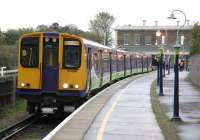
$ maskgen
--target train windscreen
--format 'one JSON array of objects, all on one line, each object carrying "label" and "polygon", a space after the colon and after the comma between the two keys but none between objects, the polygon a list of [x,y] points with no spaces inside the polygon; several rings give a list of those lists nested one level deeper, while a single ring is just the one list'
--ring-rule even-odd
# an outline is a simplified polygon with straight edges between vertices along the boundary
[{"label": "train windscreen", "polygon": [[21,40],[20,57],[20,62],[23,67],[38,67],[39,63],[39,37],[26,37]]},{"label": "train windscreen", "polygon": [[76,40],[66,39],[64,39],[63,45],[64,43],[63,50],[64,50],[63,53],[63,67],[66,68],[75,69],[80,67],[81,63],[81,45],[80,41]]}]

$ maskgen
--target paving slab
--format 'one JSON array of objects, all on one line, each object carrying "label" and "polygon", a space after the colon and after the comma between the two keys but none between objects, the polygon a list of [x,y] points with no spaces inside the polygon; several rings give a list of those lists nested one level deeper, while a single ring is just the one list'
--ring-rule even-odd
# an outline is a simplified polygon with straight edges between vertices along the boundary
[{"label": "paving slab", "polygon": [[109,99],[119,90],[124,88],[132,81],[136,79],[141,76],[134,76],[127,78],[118,82],[114,84],[102,91],[91,100],[90,100],[87,102],[74,112],[62,122],[44,138],[42,139],[45,140],[80,140],[82,139],[92,123],[96,116],[104,106]]},{"label": "paving slab", "polygon": [[[137,79],[131,82],[124,88],[117,91],[112,97],[104,106],[104,107],[96,117],[83,139],[84,140],[102,140],[100,139],[109,140],[113,139],[116,140],[163,140],[164,138],[158,125],[156,121],[151,107],[150,92],[151,83],[155,79],[156,73],[151,73]],[[113,103],[115,105],[113,108]],[[109,116],[108,118],[108,114],[110,114]]]},{"label": "paving slab", "polygon": [[103,91],[93,99],[85,104],[68,117],[47,136],[43,140],[94,140],[112,140],[110,139],[117,140],[165,140],[158,125],[156,121],[151,107],[150,94],[151,83],[156,78],[156,73],[152,71],[152,73],[131,77],[121,81],[111,86]]},{"label": "paving slab", "polygon": [[[180,124],[176,126],[177,130],[178,130],[178,134],[182,140],[200,140],[200,132],[199,134],[200,126],[200,88],[197,87],[192,84],[188,76],[189,72],[179,72],[179,98],[180,116],[181,118],[183,123]],[[164,79],[164,94],[165,96],[159,98],[159,99],[164,110],[170,119],[172,117],[173,113],[173,108],[174,82],[174,75],[172,72],[170,75],[166,75]]]}]

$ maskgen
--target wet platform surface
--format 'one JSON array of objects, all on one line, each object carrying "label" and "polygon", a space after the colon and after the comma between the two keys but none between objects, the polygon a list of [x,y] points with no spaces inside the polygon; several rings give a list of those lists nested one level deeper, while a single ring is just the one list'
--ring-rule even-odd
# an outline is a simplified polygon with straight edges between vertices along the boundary
[{"label": "wet platform surface", "polygon": [[[200,132],[199,134],[200,126],[200,88],[197,87],[192,84],[189,78],[189,72],[179,72],[179,98],[180,116],[183,122],[175,127],[178,129],[178,134],[182,140],[200,140]],[[164,95],[166,96],[160,97],[160,101],[163,107],[164,110],[170,119],[173,115],[173,105],[174,85],[174,73],[169,74],[171,75],[167,75],[164,79]]]},{"label": "wet platform surface", "polygon": [[150,89],[152,81],[156,78],[156,73],[152,73],[141,76],[137,76],[128,78],[117,83],[111,86],[103,91],[92,100],[84,105],[79,109],[73,113],[71,117],[69,117],[65,120],[47,136],[44,140],[50,139],[55,140],[96,140],[112,140],[110,139],[119,140],[162,140],[164,139],[160,129],[155,119],[155,117],[152,111],[150,97]]}]

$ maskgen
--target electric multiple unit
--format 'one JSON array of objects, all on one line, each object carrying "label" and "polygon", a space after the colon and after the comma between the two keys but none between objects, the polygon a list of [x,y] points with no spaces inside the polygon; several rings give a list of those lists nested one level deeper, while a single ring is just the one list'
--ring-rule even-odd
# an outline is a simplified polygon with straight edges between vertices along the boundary
[{"label": "electric multiple unit", "polygon": [[59,110],[63,110],[65,106],[74,105],[83,100],[88,96],[88,91],[92,89],[97,88],[117,78],[132,74],[137,69],[142,67],[147,69],[150,65],[150,57],[145,56],[139,57],[139,55],[125,51],[111,48],[89,40],[84,39],[78,36],[62,33],[53,33],[40,32],[36,33],[30,33],[21,36],[19,41],[18,72],[17,88],[16,93],[27,100],[27,106],[30,113],[34,112],[42,107],[55,107]]}]

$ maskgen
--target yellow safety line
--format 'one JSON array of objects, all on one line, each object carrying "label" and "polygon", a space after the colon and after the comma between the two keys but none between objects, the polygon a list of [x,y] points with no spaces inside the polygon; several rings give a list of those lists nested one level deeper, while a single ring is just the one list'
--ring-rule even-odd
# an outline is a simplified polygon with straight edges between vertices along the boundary
[{"label": "yellow safety line", "polygon": [[98,132],[96,140],[102,140],[103,139],[103,135],[107,124],[109,119],[110,118],[115,107],[116,106],[119,99],[121,95],[121,92],[117,97],[117,98],[111,107],[108,111],[102,122]]}]

